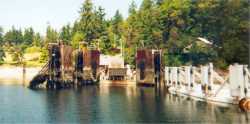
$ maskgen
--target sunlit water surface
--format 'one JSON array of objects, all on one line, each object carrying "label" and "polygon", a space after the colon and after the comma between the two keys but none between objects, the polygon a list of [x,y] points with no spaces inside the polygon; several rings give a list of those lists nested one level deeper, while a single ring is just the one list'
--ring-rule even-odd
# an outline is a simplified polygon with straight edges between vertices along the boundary
[{"label": "sunlit water surface", "polygon": [[231,105],[227,106],[216,105],[182,97],[168,94],[165,90],[157,91],[153,88],[146,88],[131,86],[109,86],[105,85],[101,86],[90,86],[75,90],[69,90],[53,91],[41,90],[37,91],[31,90],[22,86],[0,85],[0,123],[63,123],[61,122],[68,123],[151,123],[155,122],[170,123],[228,123],[250,123],[249,119],[250,115],[242,112],[235,106]]}]

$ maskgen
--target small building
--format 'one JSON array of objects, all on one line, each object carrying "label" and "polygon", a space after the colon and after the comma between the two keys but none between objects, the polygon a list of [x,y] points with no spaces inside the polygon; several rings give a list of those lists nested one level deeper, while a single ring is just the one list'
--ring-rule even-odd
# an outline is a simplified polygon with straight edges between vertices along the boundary
[{"label": "small building", "polygon": [[118,54],[113,56],[109,55],[101,55],[100,60],[100,65],[104,67],[105,67],[106,71],[107,79],[112,80],[124,80],[126,76],[127,70],[124,66],[124,59],[122,55],[120,54]]}]

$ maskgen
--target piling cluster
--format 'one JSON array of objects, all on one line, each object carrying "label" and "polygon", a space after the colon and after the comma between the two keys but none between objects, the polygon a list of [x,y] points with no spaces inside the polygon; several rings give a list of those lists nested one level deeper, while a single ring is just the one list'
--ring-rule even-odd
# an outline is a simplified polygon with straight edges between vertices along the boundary
[{"label": "piling cluster", "polygon": [[29,87],[33,89],[38,88],[44,85],[45,82],[45,87],[48,89],[56,89],[69,88],[74,86],[78,86],[89,85],[98,83],[98,79],[99,59],[100,53],[98,50],[90,49],[79,49],[75,51],[74,51],[72,47],[59,43],[51,43],[50,42],[48,52],[49,50],[49,58],[47,63],[37,75],[31,80],[30,85]]},{"label": "piling cluster", "polygon": [[163,70],[162,72],[163,63],[161,57],[162,59],[162,52],[161,50],[143,49],[139,49],[138,51],[137,49],[136,60],[136,80],[137,84],[146,85],[153,85],[158,84],[160,85],[163,80],[162,81]]}]

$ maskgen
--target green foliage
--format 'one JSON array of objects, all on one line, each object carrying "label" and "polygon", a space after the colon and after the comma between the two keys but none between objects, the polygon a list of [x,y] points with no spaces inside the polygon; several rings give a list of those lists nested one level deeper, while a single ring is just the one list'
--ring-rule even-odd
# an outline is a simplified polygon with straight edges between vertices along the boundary
[{"label": "green foliage", "polygon": [[11,46],[9,49],[10,54],[11,52],[12,61],[18,64],[22,64],[23,60],[24,52],[22,48],[22,46]]},{"label": "green foliage", "polygon": [[83,41],[85,37],[84,36],[82,33],[78,32],[76,32],[73,37],[72,40],[71,44],[73,47],[74,48],[78,48],[79,47],[79,43]]},{"label": "green foliage", "polygon": [[58,34],[56,30],[54,29],[49,25],[47,28],[46,35],[46,37],[45,42],[48,43],[53,43],[58,42]]},{"label": "green foliage", "polygon": [[0,63],[1,65],[4,61],[3,57],[4,58],[5,57],[5,53],[2,45],[3,45],[3,30],[1,26],[0,29],[0,46],[1,44],[0,51]]},{"label": "green foliage", "polygon": [[41,51],[41,55],[39,59],[39,62],[42,63],[46,63],[48,59],[48,55],[49,57],[48,53],[48,49],[44,48],[42,48]]},{"label": "green foliage", "polygon": [[4,63],[4,59],[5,55],[4,49],[1,47],[0,48],[0,64]]},{"label": "green foliage", "polygon": [[31,46],[33,47],[27,47],[29,48],[25,49],[25,53],[31,53],[40,52],[41,50],[41,48],[36,46]]},{"label": "green foliage", "polygon": [[16,45],[21,45],[19,44],[23,43],[23,35],[21,30],[18,30],[14,28],[16,27],[12,27],[12,29],[7,32],[4,36],[4,43]]},{"label": "green foliage", "polygon": [[123,32],[122,28],[123,18],[119,11],[117,10],[114,16],[111,21],[112,32],[118,37],[119,40],[121,38],[122,30]]},{"label": "green foliage", "polygon": [[100,41],[99,46],[101,50],[102,53],[107,54],[108,54],[110,49],[112,46],[111,42],[108,36],[104,36],[100,38]]},{"label": "green foliage", "polygon": [[105,15],[102,8],[100,7],[97,9],[94,8],[91,0],[86,0],[83,4],[80,10],[80,20],[75,22],[73,29],[74,29],[74,33],[79,32],[83,34],[84,36],[84,41],[85,41],[90,44],[90,42],[96,39],[99,39],[105,31],[104,15]]},{"label": "green foliage", "polygon": [[164,63],[169,66],[176,66],[176,67],[184,65],[183,64],[183,62],[180,55],[164,55]]},{"label": "green foliage", "polygon": [[[48,56],[47,44],[51,42],[56,42],[60,40],[67,44],[71,44],[74,48],[78,48],[79,42],[86,41],[89,45],[93,44],[99,47],[102,53],[107,54],[115,54],[111,51],[113,48],[118,49],[122,44],[124,48],[125,62],[131,64],[135,64],[134,58],[137,49],[142,47],[149,48],[159,48],[164,50],[164,62],[168,65],[176,66],[186,64],[195,64],[193,65],[205,64],[208,62],[213,62],[219,67],[224,68],[233,63],[237,62],[243,64],[248,64],[249,35],[250,27],[249,14],[250,4],[248,0],[143,0],[141,6],[138,8],[133,0],[130,6],[128,18],[124,19],[118,10],[111,19],[104,19],[105,13],[103,8],[94,6],[91,0],[85,0],[80,9],[79,14],[79,18],[74,22],[72,28],[69,24],[62,27],[59,33],[49,25],[47,28],[46,36],[43,37],[39,34],[34,32],[32,28],[23,30],[13,28],[4,34],[0,27],[0,44],[12,49],[13,55],[20,59],[25,48],[26,52],[35,51],[42,47],[40,61],[45,62]],[[214,45],[209,45],[197,40],[198,37],[202,37],[211,41]],[[0,62],[3,55],[0,48]],[[30,49],[31,45],[38,46]],[[18,56],[16,51],[21,52]]]},{"label": "green foliage", "polygon": [[3,41],[4,43],[3,38],[3,29],[4,28],[0,27],[0,45],[2,45],[4,44]]},{"label": "green foliage", "polygon": [[23,39],[23,44],[28,45],[32,45],[34,38],[34,32],[32,28],[27,28],[29,29],[25,29]]},{"label": "green foliage", "polygon": [[125,59],[124,57],[125,63],[127,63],[132,65],[136,65],[135,62],[135,58],[136,48],[135,47],[129,48],[130,47],[125,47],[124,54]]},{"label": "green foliage", "polygon": [[32,45],[34,46],[41,47],[42,43],[42,38],[40,34],[38,33],[37,32],[33,38],[33,42]]},{"label": "green foliage", "polygon": [[67,25],[62,27],[60,34],[59,39],[65,43],[66,44],[70,44],[70,42],[72,38],[72,30],[69,24]]}]

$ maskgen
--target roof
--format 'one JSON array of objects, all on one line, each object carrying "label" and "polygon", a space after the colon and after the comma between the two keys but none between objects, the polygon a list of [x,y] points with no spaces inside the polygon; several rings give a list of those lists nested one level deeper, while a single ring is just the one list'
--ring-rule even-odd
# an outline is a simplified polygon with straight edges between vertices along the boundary
[{"label": "roof", "polygon": [[100,57],[100,65],[106,65],[110,67],[111,68],[124,68],[124,59],[121,55],[121,54],[113,56],[109,55],[105,55],[101,54]]}]

